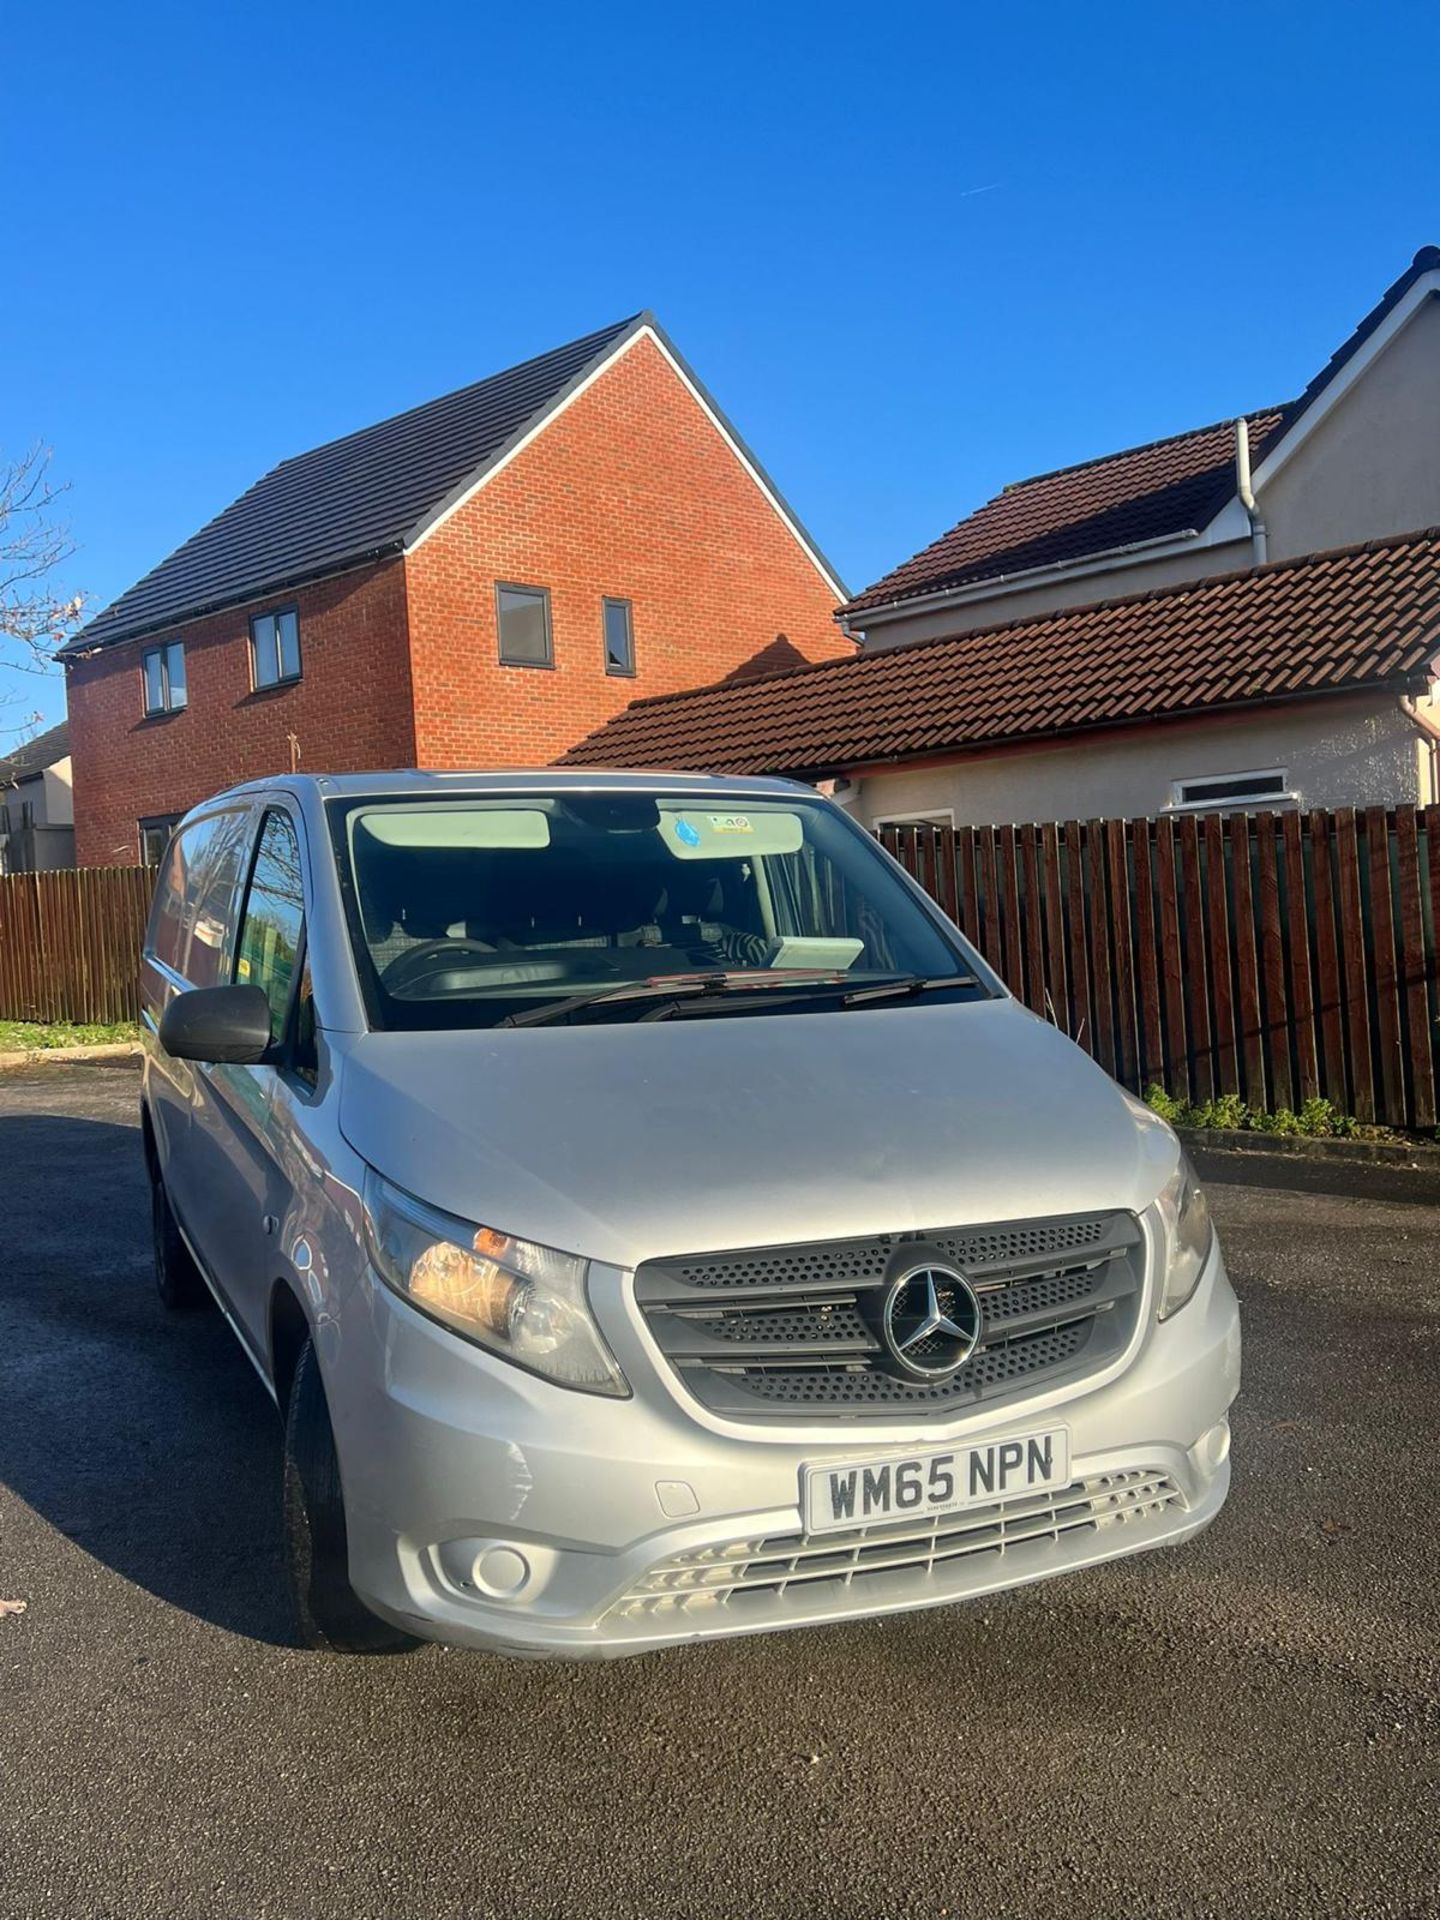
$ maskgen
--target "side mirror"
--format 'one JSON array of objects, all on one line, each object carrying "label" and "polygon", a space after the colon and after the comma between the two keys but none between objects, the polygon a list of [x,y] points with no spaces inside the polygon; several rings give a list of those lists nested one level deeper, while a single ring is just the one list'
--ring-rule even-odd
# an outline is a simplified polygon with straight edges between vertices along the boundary
[{"label": "side mirror", "polygon": [[170,1057],[210,1064],[259,1064],[271,1046],[271,1014],[268,999],[261,987],[250,985],[225,985],[191,990],[176,995],[167,1006],[159,1024],[159,1044]]}]

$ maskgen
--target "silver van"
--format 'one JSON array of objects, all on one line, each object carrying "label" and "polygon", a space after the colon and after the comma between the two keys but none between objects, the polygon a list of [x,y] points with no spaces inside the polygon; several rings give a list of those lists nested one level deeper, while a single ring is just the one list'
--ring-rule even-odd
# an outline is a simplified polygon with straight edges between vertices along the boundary
[{"label": "silver van", "polygon": [[166,852],[144,950],[144,1129],[160,1297],[175,1309],[214,1296],[284,1418],[284,1531],[301,1630],[310,1644],[348,1652],[400,1651],[423,1639],[531,1655],[584,1657],[960,1601],[1195,1535],[1225,1501],[1240,1350],[1237,1309],[1202,1193],[1174,1134],[1059,1033],[1020,1005],[920,888],[839,807],[790,782],[554,772],[285,778],[228,791],[185,817]]}]

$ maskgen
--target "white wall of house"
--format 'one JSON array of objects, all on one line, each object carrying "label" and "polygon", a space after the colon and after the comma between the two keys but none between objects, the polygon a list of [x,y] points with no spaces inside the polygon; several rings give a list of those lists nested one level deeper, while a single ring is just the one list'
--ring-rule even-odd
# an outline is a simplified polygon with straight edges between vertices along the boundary
[{"label": "white wall of house", "polygon": [[851,811],[867,826],[898,815],[950,814],[957,825],[1156,815],[1172,805],[1175,781],[1284,768],[1288,787],[1305,807],[1429,802],[1434,798],[1434,753],[1392,695],[1351,699],[1324,699],[1227,717],[1150,726],[1077,738],[1065,744],[960,757],[945,764],[869,771],[855,776],[846,800]]},{"label": "white wall of house", "polygon": [[1440,525],[1440,297],[1429,297],[1267,482],[1262,481],[1259,498],[1272,559],[1293,557]]},{"label": "white wall of house", "polygon": [[32,802],[34,809],[34,823],[38,826],[73,826],[74,820],[71,758],[67,756],[37,776],[23,781],[11,794],[12,811],[18,815],[17,799]]}]

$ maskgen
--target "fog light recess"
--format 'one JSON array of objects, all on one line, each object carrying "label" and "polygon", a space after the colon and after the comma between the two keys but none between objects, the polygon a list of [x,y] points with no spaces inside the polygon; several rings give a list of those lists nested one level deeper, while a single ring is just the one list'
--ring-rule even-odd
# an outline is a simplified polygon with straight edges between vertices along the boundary
[{"label": "fog light recess", "polygon": [[514,1547],[492,1545],[484,1548],[475,1555],[471,1571],[471,1581],[476,1590],[493,1599],[510,1600],[519,1596],[531,1580],[531,1569],[526,1557]]}]

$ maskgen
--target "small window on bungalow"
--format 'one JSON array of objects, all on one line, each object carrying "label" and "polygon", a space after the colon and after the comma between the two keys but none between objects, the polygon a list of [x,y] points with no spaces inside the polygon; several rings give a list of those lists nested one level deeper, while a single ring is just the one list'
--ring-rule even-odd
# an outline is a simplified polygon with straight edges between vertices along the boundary
[{"label": "small window on bungalow", "polygon": [[553,664],[549,593],[547,589],[501,584],[496,587],[499,657],[502,664],[549,667]]},{"label": "small window on bungalow", "polygon": [[256,691],[300,679],[302,670],[297,609],[290,608],[253,617],[250,623],[253,684]]},{"label": "small window on bungalow", "polygon": [[603,602],[603,617],[606,672],[611,674],[633,676],[635,672],[632,614],[631,603],[627,600],[607,597]]},{"label": "small window on bungalow", "polygon": [[1194,778],[1173,782],[1172,809],[1212,810],[1253,806],[1262,808],[1295,799],[1287,785],[1287,773],[1284,768]]},{"label": "small window on bungalow", "polygon": [[144,696],[144,711],[147,716],[183,709],[188,704],[183,643],[175,642],[145,650],[142,657]]}]

